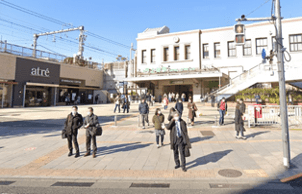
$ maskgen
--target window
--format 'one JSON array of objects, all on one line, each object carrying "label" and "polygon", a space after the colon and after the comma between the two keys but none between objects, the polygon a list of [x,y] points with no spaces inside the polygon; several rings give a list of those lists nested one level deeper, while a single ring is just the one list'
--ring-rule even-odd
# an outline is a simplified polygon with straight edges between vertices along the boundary
[{"label": "window", "polygon": [[145,64],[146,62],[146,50],[142,50],[142,63]]},{"label": "window", "polygon": [[214,57],[216,58],[220,58],[220,43],[214,43]]},{"label": "window", "polygon": [[246,40],[245,45],[243,45],[243,56],[251,56],[252,54],[252,44],[251,40]]},{"label": "window", "polygon": [[164,61],[169,61],[169,49],[170,48],[166,47],[164,49]]},{"label": "window", "polygon": [[290,51],[293,52],[298,51],[302,51],[302,34],[297,34],[295,35],[290,35],[289,37],[290,47]]},{"label": "window", "polygon": [[267,47],[267,38],[257,38],[256,41],[256,53],[257,55],[261,54],[263,49],[265,49],[266,51]]},{"label": "window", "polygon": [[155,53],[155,49],[151,49],[151,63],[155,63],[155,58],[156,54]]},{"label": "window", "polygon": [[203,44],[203,57],[204,59],[208,59],[209,57],[209,45],[207,44]]},{"label": "window", "polygon": [[174,47],[174,59],[175,61],[179,60],[179,46],[175,46],[177,47]]},{"label": "window", "polygon": [[229,41],[228,44],[228,56],[231,57],[236,57],[236,45],[234,41]]},{"label": "window", "polygon": [[191,52],[190,45],[186,45],[185,48],[185,59],[187,60],[191,59]]}]

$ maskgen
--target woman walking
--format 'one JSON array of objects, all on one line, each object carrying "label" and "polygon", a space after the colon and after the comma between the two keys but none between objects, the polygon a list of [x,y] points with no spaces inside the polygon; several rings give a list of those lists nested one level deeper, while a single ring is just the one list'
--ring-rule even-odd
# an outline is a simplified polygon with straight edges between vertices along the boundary
[{"label": "woman walking", "polygon": [[[240,105],[241,104],[237,103],[235,113],[235,123],[236,137],[237,139],[241,139],[246,140],[246,138],[243,133],[245,131],[244,126],[243,120],[242,118],[243,114],[240,110]],[[240,133],[240,137],[239,135]]]},{"label": "woman walking", "polygon": [[155,116],[154,114],[152,121],[154,125],[155,129],[156,138],[157,148],[160,148],[159,141],[159,137],[161,137],[161,146],[162,146],[165,144],[163,143],[164,139],[165,131],[163,126],[164,124],[164,115],[162,114],[160,109],[158,107],[155,112]]},{"label": "woman walking", "polygon": [[190,95],[188,102],[187,108],[189,109],[188,112],[188,116],[191,121],[191,126],[194,126],[194,119],[196,116],[196,111],[198,110],[197,107],[193,101],[192,103],[192,98]]}]

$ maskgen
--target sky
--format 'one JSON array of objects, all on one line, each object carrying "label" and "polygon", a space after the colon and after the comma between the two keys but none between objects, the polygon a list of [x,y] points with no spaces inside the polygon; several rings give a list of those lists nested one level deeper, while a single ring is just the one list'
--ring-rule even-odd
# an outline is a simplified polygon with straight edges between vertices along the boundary
[{"label": "sky", "polygon": [[[92,57],[92,61],[101,62],[104,60],[106,62],[116,61],[117,54],[126,57],[130,56],[129,48],[132,42],[136,49],[136,38],[138,33],[142,32],[147,28],[161,27],[165,25],[169,27],[171,32],[175,32],[199,29],[203,29],[232,26],[236,23],[234,20],[244,14],[249,18],[258,17],[269,17],[271,13],[272,0],[254,0],[250,1],[246,0],[188,0],[184,1],[170,0],[138,0],[87,0],[85,1],[79,0],[0,0],[0,31],[1,41],[6,40],[10,43],[27,47],[32,47],[33,34],[69,28],[71,25],[75,27],[83,25],[86,31],[97,35],[106,38],[106,41],[88,35],[85,43],[87,46],[97,48],[97,50],[86,48],[84,50],[84,58]],[[75,31],[51,36],[39,37],[37,49],[52,52],[59,53],[67,56],[71,56],[78,51],[77,39],[79,35],[79,31]],[[282,12],[282,16],[285,18],[302,17],[302,0],[281,0]],[[66,23],[66,25],[57,24],[23,12],[1,4],[8,2],[26,9],[40,14]]]}]

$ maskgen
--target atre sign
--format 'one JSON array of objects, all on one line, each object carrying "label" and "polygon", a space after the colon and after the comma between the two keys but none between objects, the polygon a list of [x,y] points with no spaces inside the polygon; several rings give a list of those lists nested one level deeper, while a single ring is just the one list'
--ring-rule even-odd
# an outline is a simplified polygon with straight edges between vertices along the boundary
[{"label": "atre sign", "polygon": [[50,77],[50,72],[48,68],[44,69],[40,69],[40,67],[36,67],[38,68],[33,68],[31,69],[31,73],[30,75],[34,76],[49,77]]}]

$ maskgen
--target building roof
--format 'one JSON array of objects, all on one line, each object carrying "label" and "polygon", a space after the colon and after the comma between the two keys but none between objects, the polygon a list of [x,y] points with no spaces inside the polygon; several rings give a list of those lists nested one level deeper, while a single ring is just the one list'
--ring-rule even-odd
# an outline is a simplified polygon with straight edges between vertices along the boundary
[{"label": "building roof", "polygon": [[158,33],[156,34],[162,34],[169,33],[169,28],[166,26],[162,26],[164,27],[152,28],[147,28],[146,31],[145,29],[143,33],[156,32]]}]

